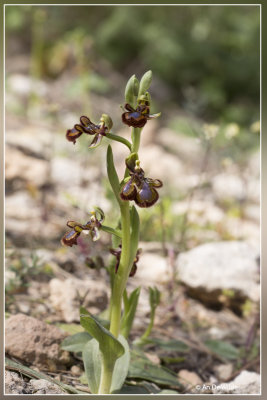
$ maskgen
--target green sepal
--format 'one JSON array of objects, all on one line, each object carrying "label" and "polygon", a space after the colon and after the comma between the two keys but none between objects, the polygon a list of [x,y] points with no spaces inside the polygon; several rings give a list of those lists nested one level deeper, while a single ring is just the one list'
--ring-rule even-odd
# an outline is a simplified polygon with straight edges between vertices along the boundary
[{"label": "green sepal", "polygon": [[139,87],[138,99],[141,97],[139,96],[145,95],[151,84],[152,80],[152,71],[150,70],[146,72],[141,79]]},{"label": "green sepal", "polygon": [[132,76],[128,81],[126,85],[125,92],[125,102],[129,104],[130,104],[134,109],[136,105],[136,101],[139,91],[139,84],[138,80],[135,75],[132,75]]},{"label": "green sepal", "polygon": [[127,157],[125,161],[126,163],[127,168],[132,171],[134,170],[136,165],[136,161],[140,160],[139,159],[138,155],[135,151],[134,153],[132,153]]},{"label": "green sepal", "polygon": [[104,123],[107,128],[108,128],[108,132],[110,131],[113,125],[113,122],[110,116],[106,114],[102,114],[100,121],[100,122]]}]

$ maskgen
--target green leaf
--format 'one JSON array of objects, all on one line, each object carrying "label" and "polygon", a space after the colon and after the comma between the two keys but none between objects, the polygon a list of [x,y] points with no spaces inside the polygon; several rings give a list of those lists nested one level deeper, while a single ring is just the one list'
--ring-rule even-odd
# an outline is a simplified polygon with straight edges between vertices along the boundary
[{"label": "green leaf", "polygon": [[125,102],[129,104],[134,108],[135,108],[136,104],[136,99],[138,94],[139,88],[139,84],[138,80],[135,75],[132,75],[130,79],[128,81],[126,85],[125,92]]},{"label": "green leaf", "polygon": [[7,369],[15,371],[29,378],[42,379],[44,379],[57,385],[67,392],[77,394],[84,394],[84,392],[76,389],[72,386],[65,384],[62,383],[55,379],[54,379],[47,375],[38,371],[32,369],[10,359],[6,357],[5,360],[5,364]]},{"label": "green leaf", "polygon": [[161,356],[160,359],[161,359],[163,363],[168,365],[181,363],[185,361],[186,359],[186,357],[184,356],[177,357],[173,357]]},{"label": "green leaf", "polygon": [[143,382],[138,382],[138,384],[127,385],[127,384],[122,387],[119,391],[113,392],[113,394],[157,394],[161,391],[160,390],[155,384],[151,384],[150,382],[142,381]]},{"label": "green leaf", "polygon": [[224,358],[231,360],[237,359],[239,356],[239,349],[227,342],[222,341],[218,340],[208,340],[204,342],[207,347],[215,353]]},{"label": "green leaf", "polygon": [[152,393],[148,391],[145,387],[137,385],[123,385],[123,387],[119,390],[113,392],[112,394],[126,394],[124,395],[130,394],[128,395],[135,394],[148,394]]},{"label": "green leaf", "polygon": [[156,338],[148,338],[150,339],[146,339],[146,343],[151,343],[156,344],[156,345],[161,347],[162,349],[174,352],[185,352],[189,350],[189,347],[183,342],[179,340],[172,340],[166,341]]},{"label": "green leaf", "polygon": [[124,310],[124,314],[126,314],[128,312],[129,308],[129,300],[126,288],[125,289],[123,293],[123,298]]},{"label": "green leaf", "polygon": [[92,393],[98,393],[99,384],[101,375],[101,354],[99,350],[99,343],[95,338],[87,342],[83,350],[82,355],[85,371],[85,373],[89,387]]},{"label": "green leaf", "polygon": [[120,189],[120,184],[118,176],[114,165],[113,154],[111,146],[109,145],[107,149],[107,172],[109,180],[111,186],[115,196],[119,204],[121,205],[122,202],[119,195]]},{"label": "green leaf", "polygon": [[[99,346],[99,344],[96,339],[93,339],[85,345],[83,352],[83,359],[85,370],[86,379],[92,393],[98,393],[98,391],[101,375],[101,352]],[[114,367],[112,378],[111,388],[110,390],[111,392],[119,390],[122,386],[126,378],[128,372],[130,359],[130,352],[128,344],[125,338],[121,334],[118,339],[124,349],[124,354],[116,360]],[[84,382],[84,378],[83,376],[83,384]]]},{"label": "green leaf", "polygon": [[96,318],[92,315],[82,306],[80,309],[80,320],[81,324],[87,332],[99,342],[99,346],[100,350],[104,357],[108,360],[115,360],[124,354],[124,348],[120,342],[104,327],[100,323]]},{"label": "green leaf", "polygon": [[167,394],[179,394],[179,392],[171,390],[165,389],[161,391],[156,394],[162,395]]},{"label": "green leaf", "polygon": [[141,288],[139,287],[132,292],[128,299],[127,309],[124,312],[123,318],[121,324],[121,332],[125,338],[128,338],[134,319],[138,302],[139,297]]},{"label": "green leaf", "polygon": [[61,344],[61,348],[67,351],[74,352],[82,352],[86,343],[92,339],[92,336],[88,334],[90,333],[85,332],[81,332],[65,338]]},{"label": "green leaf", "polygon": [[155,310],[158,305],[159,305],[160,299],[160,293],[157,287],[151,288],[153,287],[149,287],[149,299],[151,310]]},{"label": "green leaf", "polygon": [[158,366],[151,362],[148,358],[136,351],[131,351],[131,361],[129,370],[127,378],[134,378],[143,379],[154,382],[160,385],[170,386],[171,387],[180,388],[181,386],[175,375],[171,371],[166,368]]},{"label": "green leaf", "polygon": [[139,89],[138,98],[146,93],[150,86],[152,81],[152,71],[150,70],[146,72],[141,79]]},{"label": "green leaf", "polygon": [[111,392],[119,390],[122,386],[127,376],[129,367],[130,359],[130,351],[128,343],[126,339],[121,335],[119,335],[118,339],[121,344],[123,345],[124,349],[124,354],[119,358],[116,361],[112,377]]}]

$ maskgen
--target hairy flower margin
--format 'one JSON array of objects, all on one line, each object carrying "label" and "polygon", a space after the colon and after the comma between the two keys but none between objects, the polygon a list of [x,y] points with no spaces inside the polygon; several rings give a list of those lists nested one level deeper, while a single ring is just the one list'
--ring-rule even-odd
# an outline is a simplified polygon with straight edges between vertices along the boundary
[{"label": "hairy flower margin", "polygon": [[84,225],[75,221],[68,221],[67,224],[68,227],[72,228],[72,230],[66,233],[61,240],[61,243],[66,246],[72,247],[73,245],[77,245],[77,239],[84,230],[87,233],[89,233],[93,241],[97,241],[100,237],[99,229],[101,228],[102,223],[104,220],[104,212],[100,208],[96,207],[96,211],[90,212],[91,216],[89,221]]},{"label": "hairy flower margin", "polygon": [[129,171],[130,176],[124,180],[124,185],[121,190],[120,195],[121,199],[127,201],[134,200],[137,205],[142,208],[146,208],[150,207],[155,204],[159,197],[156,187],[157,189],[163,186],[163,182],[157,179],[146,178],[144,171],[140,166],[140,162],[138,159],[137,153],[133,153],[126,161],[126,165]]},{"label": "hairy flower margin", "polygon": [[124,107],[127,111],[122,114],[122,122],[127,125],[131,127],[139,128],[143,128],[147,121],[147,120],[159,117],[161,113],[154,114],[150,115],[150,103],[148,99],[144,96],[142,96],[138,102],[138,106],[135,110],[130,104],[126,103]]}]

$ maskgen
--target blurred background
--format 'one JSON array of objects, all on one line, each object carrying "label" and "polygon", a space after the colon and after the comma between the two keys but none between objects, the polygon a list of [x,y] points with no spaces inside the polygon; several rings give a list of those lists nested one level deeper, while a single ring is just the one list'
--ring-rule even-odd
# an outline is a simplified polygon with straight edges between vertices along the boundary
[{"label": "blurred background", "polygon": [[[61,248],[60,239],[66,231],[67,219],[86,222],[91,208],[96,204],[105,210],[107,224],[115,224],[119,215],[106,176],[105,158],[106,138],[97,150],[88,151],[89,137],[81,137],[74,146],[64,138],[67,131],[85,114],[97,123],[102,113],[110,114],[114,124],[112,132],[130,138],[130,129],[121,123],[125,84],[133,73],[139,78],[148,70],[154,71],[150,93],[152,97],[152,112],[161,112],[161,118],[147,123],[142,133],[140,159],[147,176],[164,181],[159,201],[152,209],[140,210],[142,255],[134,286],[139,283],[167,288],[167,296],[163,297],[163,316],[168,306],[170,330],[175,313],[175,324],[183,330],[189,314],[204,335],[215,340],[225,338],[210,327],[211,315],[219,329],[222,323],[226,332],[233,331],[230,342],[238,348],[245,346],[250,327],[258,327],[259,276],[260,158],[260,7],[240,6],[158,6],[7,6],[5,13],[6,51],[5,59],[6,99],[6,302],[7,314],[20,312],[51,321],[78,322],[77,314],[70,320],[65,316],[72,314],[54,303],[51,281],[62,279],[108,279],[103,268],[88,270],[88,265],[101,253],[103,260],[97,264],[105,263],[109,256],[110,238],[105,232],[94,246],[82,237],[76,249]],[[207,282],[196,283],[193,276],[183,276],[182,253],[194,257],[193,250],[207,244],[212,247],[204,248],[203,268],[212,257],[214,270],[219,269],[212,286]],[[122,144],[113,142],[113,150],[118,171],[122,177],[127,150]],[[255,333],[250,349],[235,357],[239,362],[246,361],[253,346],[253,357],[257,354],[259,344]],[[140,313],[139,330],[149,310],[145,292]],[[224,268],[230,263],[233,271],[240,261],[239,276],[245,277],[242,282]],[[105,307],[102,303],[94,306],[99,312]],[[222,241],[225,246],[221,254],[217,249]],[[226,266],[220,263],[225,254]],[[240,255],[249,263],[237,260]],[[224,270],[226,279],[219,282]],[[218,317],[226,310],[222,320]]]}]

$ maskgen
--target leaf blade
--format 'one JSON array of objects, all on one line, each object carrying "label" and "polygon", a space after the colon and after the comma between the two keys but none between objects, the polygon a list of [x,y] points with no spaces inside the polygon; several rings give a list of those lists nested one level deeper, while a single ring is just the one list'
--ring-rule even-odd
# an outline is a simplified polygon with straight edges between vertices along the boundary
[{"label": "leaf blade", "polygon": [[89,387],[92,393],[98,393],[99,384],[101,375],[101,360],[99,348],[99,344],[96,339],[92,339],[92,340],[88,342],[85,346],[83,350],[82,355],[85,371],[86,376]]},{"label": "leaf blade", "polygon": [[71,336],[66,337],[61,344],[61,348],[64,350],[72,352],[82,352],[84,347],[88,341],[92,339],[92,336],[87,332],[81,332],[75,334]]},{"label": "leaf blade", "polygon": [[121,335],[120,334],[118,339],[123,346],[124,348],[124,354],[119,358],[116,361],[114,368],[112,379],[111,390],[110,388],[111,393],[114,391],[120,390],[127,376],[130,362],[130,351],[128,343],[126,339]]},{"label": "leaf blade", "polygon": [[88,333],[99,342],[99,347],[104,357],[110,360],[115,360],[124,354],[124,348],[118,340],[105,328],[104,328],[96,318],[88,312],[85,308],[81,307],[80,310],[80,315],[81,313],[80,320],[81,324]]},{"label": "leaf blade", "polygon": [[131,329],[134,319],[138,302],[141,288],[139,287],[132,292],[128,300],[128,307],[122,320],[121,325],[121,332],[124,337],[127,338]]},{"label": "leaf blade", "polygon": [[109,145],[107,149],[107,172],[110,184],[114,194],[120,206],[122,203],[122,202],[119,195],[120,189],[120,184],[119,180],[114,164],[113,154],[111,146]]}]

